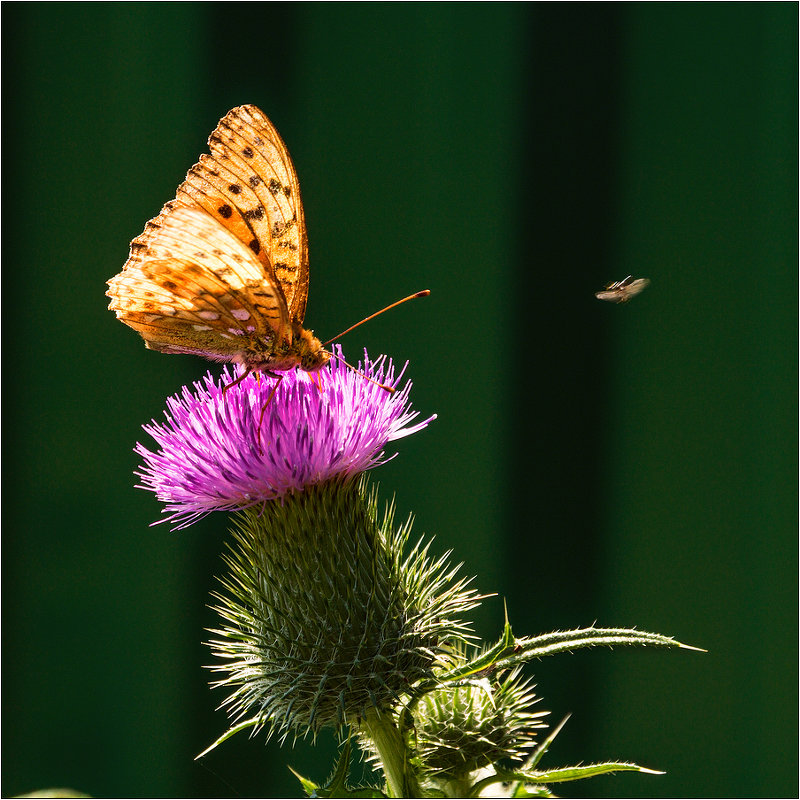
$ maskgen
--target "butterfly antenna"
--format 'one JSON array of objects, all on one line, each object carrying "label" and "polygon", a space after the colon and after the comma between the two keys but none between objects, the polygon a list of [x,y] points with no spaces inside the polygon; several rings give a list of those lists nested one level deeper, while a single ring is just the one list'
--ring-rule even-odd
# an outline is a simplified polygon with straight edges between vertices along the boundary
[{"label": "butterfly antenna", "polygon": [[371,378],[363,373],[344,360],[344,358],[337,354],[329,351],[325,351],[330,353],[331,356],[339,360],[348,368],[366,380],[374,384],[392,394],[397,391],[394,387],[381,383]]},{"label": "butterfly antenna", "polygon": [[427,296],[431,293],[427,289],[415,293],[395,302],[363,319],[323,344],[323,346],[332,343],[362,324],[367,322],[389,310],[397,306],[410,300]]}]

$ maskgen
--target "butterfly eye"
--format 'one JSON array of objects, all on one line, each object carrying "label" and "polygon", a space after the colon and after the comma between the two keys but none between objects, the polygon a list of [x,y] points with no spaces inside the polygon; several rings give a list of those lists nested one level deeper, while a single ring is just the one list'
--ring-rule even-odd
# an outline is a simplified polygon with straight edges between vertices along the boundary
[{"label": "butterfly eye", "polygon": [[301,368],[307,372],[316,372],[327,364],[331,356],[331,354],[323,350],[315,352],[309,352],[302,355],[301,362]]}]

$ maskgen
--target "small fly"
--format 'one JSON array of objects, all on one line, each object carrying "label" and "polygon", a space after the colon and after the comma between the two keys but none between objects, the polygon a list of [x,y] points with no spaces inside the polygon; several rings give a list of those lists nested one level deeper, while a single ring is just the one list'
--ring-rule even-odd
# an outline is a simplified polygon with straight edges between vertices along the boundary
[{"label": "small fly", "polygon": [[630,275],[620,281],[609,284],[604,290],[595,293],[596,298],[606,301],[618,303],[627,302],[633,297],[641,292],[650,284],[650,280],[646,278],[633,279]]}]

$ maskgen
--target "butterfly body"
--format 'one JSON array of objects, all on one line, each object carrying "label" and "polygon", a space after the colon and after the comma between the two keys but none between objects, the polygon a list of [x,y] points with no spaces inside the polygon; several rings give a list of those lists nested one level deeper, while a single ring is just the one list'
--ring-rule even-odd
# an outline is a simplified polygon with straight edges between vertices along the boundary
[{"label": "butterfly body", "polygon": [[278,373],[297,367],[310,372],[320,369],[331,357],[316,337],[303,327],[308,288],[308,245],[298,179],[286,147],[271,122],[256,106],[239,106],[225,115],[209,138],[210,152],[191,168],[176,195],[131,243],[130,255],[121,272],[109,281],[110,308],[122,322],[141,333],[147,347],[160,352],[197,354],[213,361],[239,363],[248,372]]}]

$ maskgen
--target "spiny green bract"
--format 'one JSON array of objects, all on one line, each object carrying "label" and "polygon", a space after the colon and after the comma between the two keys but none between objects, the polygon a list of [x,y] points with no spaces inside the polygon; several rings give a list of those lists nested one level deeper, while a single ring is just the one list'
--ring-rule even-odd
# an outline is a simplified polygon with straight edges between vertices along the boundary
[{"label": "spiny green bract", "polygon": [[532,712],[531,707],[538,701],[528,680],[520,680],[518,668],[501,674],[441,686],[423,696],[414,712],[417,747],[420,762],[433,780],[446,782],[460,779],[476,770],[505,761],[517,765],[529,755],[535,744],[534,730],[546,727],[540,720],[550,712]]},{"label": "spiny green bract", "polygon": [[356,722],[370,708],[387,709],[418,680],[432,677],[434,669],[448,663],[453,642],[463,638],[467,628],[456,616],[478,605],[478,598],[447,564],[447,555],[434,561],[419,543],[406,557],[402,551],[410,533],[411,521],[394,530],[391,508],[378,520],[376,491],[368,491],[366,478],[349,482],[334,480],[239,514],[230,552],[223,557],[231,574],[221,581],[226,592],[215,595],[224,624],[210,646],[226,663],[211,668],[228,673],[217,685],[233,689],[223,704],[235,718],[258,717],[258,726],[267,725],[268,734],[303,736],[324,727]]}]

